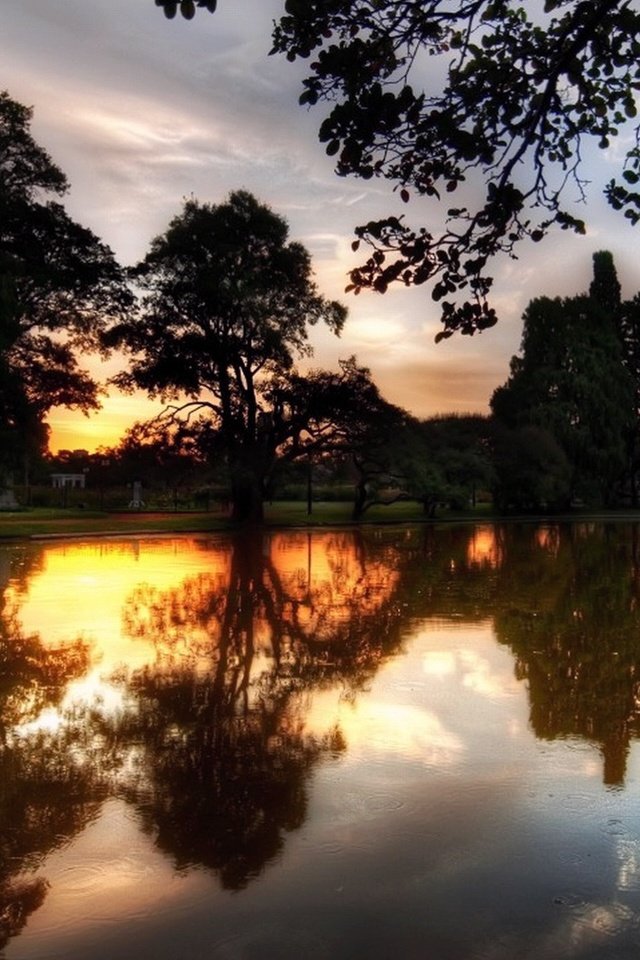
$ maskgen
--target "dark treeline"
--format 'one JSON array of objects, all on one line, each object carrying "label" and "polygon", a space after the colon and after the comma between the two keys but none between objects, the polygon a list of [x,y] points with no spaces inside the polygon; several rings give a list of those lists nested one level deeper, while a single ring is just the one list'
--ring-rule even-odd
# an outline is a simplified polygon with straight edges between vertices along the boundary
[{"label": "dark treeline", "polygon": [[[101,508],[110,506],[108,490],[140,480],[163,491],[166,503],[207,506],[212,498],[227,500],[235,520],[261,520],[265,499],[312,497],[352,499],[356,520],[375,504],[414,499],[432,517],[440,505],[459,510],[491,499],[499,510],[568,510],[573,504],[637,506],[638,430],[640,399],[639,297],[623,302],[611,254],[597,252],[589,292],[572,298],[536,298],[525,311],[521,353],[512,359],[509,379],[492,395],[490,416],[440,416],[422,422],[382,398],[369,372],[350,357],[335,372],[297,367],[310,353],[310,328],[321,321],[337,334],[346,320],[346,308],[321,296],[313,282],[310,256],[301,244],[289,241],[287,223],[249,193],[238,190],[218,205],[187,201],[140,263],[126,271],[92,233],[74,222],[55,198],[67,190],[66,177],[30,135],[31,112],[4,93],[0,97],[0,468],[3,487],[16,480],[28,491],[32,481],[44,482],[53,471],[85,473]],[[101,387],[82,363],[85,354],[117,351],[129,361],[109,385],[164,400],[165,411],[153,421],[134,425],[117,447],[90,455],[80,450],[49,456],[47,414],[56,405],[88,412],[98,407]]]}]

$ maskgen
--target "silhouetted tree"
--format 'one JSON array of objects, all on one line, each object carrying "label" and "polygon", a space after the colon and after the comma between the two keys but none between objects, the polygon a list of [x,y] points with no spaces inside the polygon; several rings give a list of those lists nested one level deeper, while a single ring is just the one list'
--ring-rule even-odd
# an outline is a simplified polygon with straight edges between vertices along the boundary
[{"label": "silhouetted tree", "polygon": [[500,513],[515,510],[531,512],[556,511],[570,508],[572,485],[572,468],[567,456],[552,434],[541,426],[527,425],[508,428],[498,420],[494,424],[491,445],[492,459],[494,474],[491,489],[494,506]]},{"label": "silhouetted tree", "polygon": [[622,346],[622,360],[632,385],[632,415],[626,438],[627,460],[627,485],[633,506],[638,506],[638,486],[637,477],[640,466],[640,296],[638,295],[628,301],[622,301],[620,287],[612,255],[607,251],[601,251],[594,254],[594,278],[590,288],[590,295],[614,320]]},{"label": "silhouetted tree", "polygon": [[612,254],[608,251],[599,251],[593,254],[593,277],[589,289],[589,296],[602,310],[609,317],[617,323],[621,304],[621,290]]},{"label": "silhouetted tree", "polygon": [[302,453],[315,454],[329,452],[346,456],[352,465],[355,476],[353,519],[359,519],[365,511],[375,504],[387,504],[406,494],[403,490],[392,496],[379,497],[380,488],[406,484],[411,452],[415,453],[407,431],[411,418],[404,410],[388,402],[382,397],[367,368],[358,366],[355,357],[341,362],[339,374],[317,370],[306,376],[291,378],[288,384],[275,384],[275,394],[287,410],[287,425],[291,438],[284,449],[284,455],[291,459]]},{"label": "silhouetted tree", "polygon": [[601,270],[602,261],[597,260],[592,296],[560,299],[543,297],[533,300],[525,310],[521,354],[512,358],[510,379],[492,395],[491,408],[497,420],[507,427],[537,426],[549,432],[569,460],[572,472],[570,494],[609,503],[626,467],[628,436],[634,428],[633,385],[624,362],[615,305],[616,294],[615,275]]},{"label": "silhouetted tree", "polygon": [[261,520],[265,487],[281,449],[306,426],[284,400],[291,378],[295,378],[294,359],[309,353],[308,328],[321,320],[338,333],[347,313],[341,305],[321,298],[312,280],[309,254],[300,244],[288,242],[288,224],[247,192],[232,192],[227,202],[216,206],[187,201],[181,214],[172,220],[165,234],[155,239],[145,260],[135,270],[136,279],[147,293],[136,316],[112,329],[105,341],[110,346],[120,346],[132,354],[130,369],[114,378],[124,388],[139,387],[168,399],[188,398],[172,407],[169,413],[189,419],[204,415],[226,454],[235,520]]},{"label": "silhouetted tree", "polygon": [[71,219],[61,204],[42,196],[63,195],[69,187],[64,175],[30,134],[31,110],[12,100],[6,92],[0,92],[0,411],[4,461],[25,457],[31,449],[46,446],[47,434],[42,421],[52,407],[65,406],[85,411],[99,407],[97,383],[79,364],[79,353],[96,347],[98,332],[110,316],[121,315],[130,303],[130,296],[111,251],[86,229]]},{"label": "silhouetted tree", "polygon": [[124,483],[131,483],[135,478],[147,485],[165,490],[172,498],[174,510],[177,510],[181,491],[187,490],[202,482],[206,472],[206,460],[197,430],[193,431],[188,426],[178,422],[168,422],[161,419],[135,423],[125,434],[119,445],[110,454]]},{"label": "silhouetted tree", "polygon": [[423,454],[426,471],[421,479],[422,490],[420,496],[426,512],[433,515],[438,501],[458,509],[475,504],[478,490],[490,490],[493,485],[493,472],[489,441],[492,432],[489,418],[477,415],[450,415],[433,417],[420,423],[419,433],[426,448]]}]

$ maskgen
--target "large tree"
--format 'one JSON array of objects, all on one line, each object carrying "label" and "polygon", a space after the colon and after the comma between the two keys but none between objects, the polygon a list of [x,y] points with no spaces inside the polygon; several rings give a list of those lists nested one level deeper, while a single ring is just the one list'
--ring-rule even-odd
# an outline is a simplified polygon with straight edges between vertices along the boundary
[{"label": "large tree", "polygon": [[603,260],[596,258],[594,280],[589,295],[570,298],[536,298],[525,310],[521,354],[512,358],[510,378],[495,391],[491,400],[492,411],[499,422],[512,430],[533,426],[548,431],[563,452],[572,468],[568,495],[609,502],[618,483],[624,475],[627,459],[627,439],[634,426],[633,384],[625,364],[616,312],[611,305],[616,290],[612,275],[601,271]]},{"label": "large tree", "polygon": [[[300,100],[302,104],[330,103],[330,111],[319,126],[328,154],[336,156],[339,175],[386,178],[405,201],[425,197],[431,204],[431,222],[414,227],[395,214],[359,226],[356,234],[374,248],[371,256],[351,274],[354,288],[372,287],[382,293],[393,280],[416,285],[435,279],[433,298],[442,301],[443,337],[458,329],[469,334],[495,323],[497,316],[486,300],[492,284],[487,265],[497,253],[512,255],[523,238],[539,241],[553,226],[582,233],[585,227],[571,198],[585,198],[587,182],[580,166],[587,138],[606,150],[618,136],[621,177],[604,185],[608,202],[634,224],[640,217],[640,166],[636,98],[640,85],[640,13],[630,0],[552,0],[524,5],[514,0],[472,0],[454,4],[441,0],[285,0],[283,17],[275,27],[273,51],[293,60],[312,57]],[[179,4],[183,15],[192,17],[196,7],[191,0]],[[179,6],[169,0],[155,0],[171,16]],[[215,9],[216,4],[199,0],[198,6]]]},{"label": "large tree", "polygon": [[121,272],[110,250],[89,230],[72,221],[62,205],[50,197],[63,195],[69,187],[64,175],[30,133],[32,111],[0,91],[0,432],[3,442],[1,455],[5,469],[33,449],[46,445],[45,416],[51,408],[60,405],[87,411],[98,406],[98,386],[79,361],[79,354],[97,346],[97,334],[109,317],[121,316],[131,299]]},{"label": "large tree", "polygon": [[156,237],[146,258],[133,272],[144,294],[136,316],[112,328],[104,343],[123,348],[132,355],[130,368],[115,379],[122,388],[141,388],[172,402],[169,413],[197,422],[197,434],[209,437],[214,450],[222,449],[228,464],[235,520],[261,520],[264,494],[279,456],[298,457],[314,448],[309,432],[314,429],[318,443],[326,438],[327,392],[355,374],[348,364],[337,377],[317,374],[301,380],[294,367],[295,358],[310,354],[309,326],[321,321],[339,333],[346,315],[345,308],[320,296],[313,281],[309,255],[302,245],[288,240],[288,223],[248,193],[240,190],[218,205],[202,204],[190,199],[162,236]]}]

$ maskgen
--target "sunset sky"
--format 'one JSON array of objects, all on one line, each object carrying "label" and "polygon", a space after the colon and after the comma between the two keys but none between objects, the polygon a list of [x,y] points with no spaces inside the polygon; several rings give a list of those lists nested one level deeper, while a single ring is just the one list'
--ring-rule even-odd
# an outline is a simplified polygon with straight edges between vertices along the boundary
[{"label": "sunset sky", "polygon": [[[502,319],[498,326],[474,338],[458,336],[435,346],[440,314],[425,288],[393,289],[386,294],[343,295],[347,270],[358,262],[350,247],[354,225],[397,210],[399,204],[387,183],[339,179],[316,136],[324,108],[302,109],[297,103],[304,66],[268,56],[272,20],[281,12],[283,0],[220,0],[215,16],[199,11],[193,21],[167,21],[150,0],[2,0],[2,71],[0,84],[14,99],[34,107],[33,134],[69,178],[71,189],[65,202],[72,216],[98,234],[124,264],[136,263],[189,195],[205,202],[221,203],[232,189],[246,188],[288,220],[292,238],[303,242],[311,252],[321,293],[345,301],[351,313],[340,340],[325,332],[314,333],[315,366],[335,367],[338,358],[354,355],[371,370],[385,397],[421,417],[444,412],[486,412],[492,390],[507,377],[509,357],[519,348],[522,310],[533,296],[578,294],[588,287],[594,250],[612,250],[626,297],[640,289],[640,273],[635,264],[640,234],[605,206],[600,187],[611,177],[618,156],[586,151],[593,185],[587,210],[577,211],[588,219],[588,236],[580,238],[561,233],[540,245],[522,246],[519,260],[496,263],[494,303]],[[103,410],[88,419],[73,411],[52,411],[52,449],[113,445],[131,422],[158,410],[144,399],[113,393],[104,399]],[[416,223],[429,223],[429,209],[418,200],[402,210]],[[104,366],[96,361],[92,369],[102,380],[123,362],[116,357]]]}]

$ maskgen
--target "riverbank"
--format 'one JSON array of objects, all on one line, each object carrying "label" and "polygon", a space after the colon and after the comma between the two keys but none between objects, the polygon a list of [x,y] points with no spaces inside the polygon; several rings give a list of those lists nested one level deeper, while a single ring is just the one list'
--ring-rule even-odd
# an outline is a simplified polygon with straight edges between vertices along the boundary
[{"label": "riverbank", "polygon": [[[235,528],[225,511],[156,512],[132,511],[110,513],[81,510],[37,509],[0,513],[0,540],[57,538],[87,536],[123,536],[144,534],[166,534],[211,533]],[[360,523],[390,524],[399,523],[489,522],[574,522],[587,520],[598,521],[640,521],[640,511],[627,510],[611,511],[581,511],[570,514],[501,516],[492,513],[487,505],[465,511],[442,511],[434,518],[426,518],[420,504],[401,502],[386,507],[375,507],[368,511]],[[314,502],[312,513],[307,515],[306,503],[290,501],[267,504],[265,510],[265,525],[269,527],[308,527],[352,525],[351,504],[344,502]]]},{"label": "riverbank", "polygon": [[[224,510],[170,512],[144,511],[100,512],[75,509],[36,508],[29,510],[0,513],[0,539],[43,538],[73,536],[191,533],[213,532],[232,529],[234,525]],[[296,501],[283,501],[265,504],[265,524],[270,527],[302,527],[351,525],[352,504],[348,502],[315,502],[311,514],[307,514],[307,503]],[[361,523],[389,523],[422,522],[426,519],[420,504],[400,502],[386,507],[375,507],[368,511]],[[457,514],[447,513],[438,518],[477,519],[487,518],[486,507],[482,512],[478,511]]]}]

